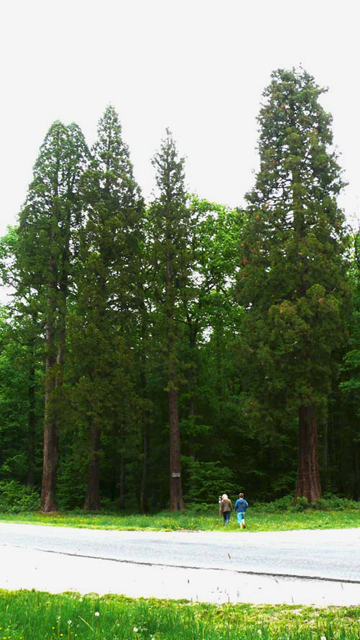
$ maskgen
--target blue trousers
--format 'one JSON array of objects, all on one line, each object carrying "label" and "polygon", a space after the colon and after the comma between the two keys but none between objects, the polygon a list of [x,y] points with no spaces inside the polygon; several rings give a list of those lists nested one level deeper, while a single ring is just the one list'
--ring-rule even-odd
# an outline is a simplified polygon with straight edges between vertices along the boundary
[{"label": "blue trousers", "polygon": [[224,525],[227,525],[230,521],[230,516],[231,512],[229,510],[228,512],[224,512],[223,515],[224,521]]}]

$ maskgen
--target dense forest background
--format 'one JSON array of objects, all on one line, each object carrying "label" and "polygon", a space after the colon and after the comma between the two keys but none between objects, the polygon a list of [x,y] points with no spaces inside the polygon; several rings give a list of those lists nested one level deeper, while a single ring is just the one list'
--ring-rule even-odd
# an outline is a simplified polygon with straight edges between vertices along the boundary
[{"label": "dense forest background", "polygon": [[156,176],[153,201],[144,203],[116,111],[109,105],[99,123],[97,140],[90,151],[78,125],[55,122],[48,131],[35,164],[33,178],[17,224],[0,242],[0,265],[3,284],[13,287],[12,302],[0,307],[0,492],[40,495],[42,511],[83,507],[89,510],[113,507],[151,510],[168,507],[176,511],[191,503],[212,503],[224,491],[235,496],[242,489],[253,500],[270,500],[290,494],[315,502],[326,492],[359,500],[360,297],[357,240],[346,227],[344,212],[337,206],[337,196],[345,186],[332,141],[331,118],[318,101],[323,91],[307,72],[276,70],[264,92],[259,121],[260,168],[245,207],[234,211],[186,192],[185,166],[169,130],[153,160]]}]

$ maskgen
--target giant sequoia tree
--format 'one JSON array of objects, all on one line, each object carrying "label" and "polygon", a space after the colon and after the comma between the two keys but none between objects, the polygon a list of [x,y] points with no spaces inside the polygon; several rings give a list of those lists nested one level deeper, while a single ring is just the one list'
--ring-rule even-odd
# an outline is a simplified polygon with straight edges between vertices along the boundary
[{"label": "giant sequoia tree", "polygon": [[301,69],[289,71],[281,70],[273,72],[271,83],[264,93],[264,103],[259,115],[260,133],[259,143],[260,167],[254,188],[248,197],[247,223],[240,245],[241,268],[239,278],[239,296],[246,309],[243,332],[243,356],[247,368],[244,384],[248,394],[248,418],[262,423],[262,429],[275,437],[282,420],[288,424],[297,412],[299,425],[299,460],[296,496],[305,496],[311,503],[321,496],[317,445],[319,420],[326,421],[326,401],[329,390],[332,354],[344,335],[344,321],[343,306],[347,296],[343,255],[346,242],[343,213],[337,205],[336,197],[344,185],[336,156],[332,149],[331,117],[318,102],[323,91],[309,74]]},{"label": "giant sequoia tree", "polygon": [[184,160],[179,157],[171,133],[167,129],[167,134],[158,153],[154,156],[153,163],[156,170],[156,179],[158,190],[158,197],[149,209],[149,233],[152,246],[152,260],[155,271],[154,288],[155,297],[164,329],[164,362],[166,373],[166,387],[168,399],[170,436],[169,440],[170,458],[170,510],[180,510],[184,508],[181,472],[179,412],[179,331],[177,313],[181,289],[186,287],[188,279],[188,244],[190,211],[187,205],[187,197],[184,184]]},{"label": "giant sequoia tree", "polygon": [[[122,138],[121,127],[118,116],[113,107],[109,105],[98,125],[98,138],[92,150],[92,160],[81,181],[86,223],[80,234],[80,245],[77,272],[77,328],[74,352],[80,355],[77,359],[77,389],[82,401],[89,430],[89,450],[88,475],[85,509],[100,509],[99,485],[101,436],[106,427],[122,431],[124,441],[124,402],[125,388],[130,385],[128,377],[128,337],[134,320],[132,316],[135,283],[139,273],[140,232],[143,204],[139,188],[134,179],[128,149]],[[127,451],[124,442],[121,451]]]},{"label": "giant sequoia tree", "polygon": [[19,237],[16,247],[16,268],[19,275],[19,284],[17,293],[20,298],[28,297],[31,291],[33,312],[42,313],[44,320],[46,339],[46,361],[44,431],[44,450],[41,506],[45,512],[56,510],[55,491],[58,462],[58,446],[62,407],[61,397],[62,393],[65,344],[66,311],[74,246],[74,231],[81,225],[81,204],[79,196],[79,182],[87,156],[87,147],[80,129],[74,124],[67,127],[59,122],[55,122],[47,133],[34,168],[34,178],[29,187],[26,203],[20,214]]}]

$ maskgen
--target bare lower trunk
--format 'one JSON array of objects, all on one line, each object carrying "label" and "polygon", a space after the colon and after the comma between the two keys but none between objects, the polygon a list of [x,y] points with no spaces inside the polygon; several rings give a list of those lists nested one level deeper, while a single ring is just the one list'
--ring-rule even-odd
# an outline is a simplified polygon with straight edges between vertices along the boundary
[{"label": "bare lower trunk", "polygon": [[58,462],[58,436],[56,426],[52,396],[55,386],[53,380],[53,371],[50,370],[48,377],[51,379],[46,383],[45,404],[44,437],[43,471],[42,480],[41,507],[43,512],[51,512],[57,510],[55,498],[56,482]]},{"label": "bare lower trunk", "polygon": [[56,414],[54,403],[55,379],[55,365],[56,361],[55,350],[55,313],[56,279],[50,284],[50,292],[48,304],[49,308],[46,327],[46,363],[45,396],[44,433],[43,462],[42,488],[41,499],[41,508],[43,512],[49,512],[57,510],[55,499],[55,493],[58,462],[58,440]]},{"label": "bare lower trunk", "polygon": [[88,467],[88,473],[87,488],[85,500],[84,509],[88,510],[99,511],[101,507],[100,500],[100,442],[101,440],[100,429],[97,423],[96,417],[92,414],[91,423],[91,449]]},{"label": "bare lower trunk", "polygon": [[295,496],[295,503],[298,497],[306,497],[311,504],[321,497],[321,490],[318,460],[317,416],[316,409],[312,404],[307,406],[301,406],[299,410],[299,457],[298,478]]},{"label": "bare lower trunk", "polygon": [[[48,288],[48,306],[46,330],[46,371],[45,394],[44,443],[44,450],[41,504],[42,511],[49,512],[57,510],[55,496],[59,451],[59,435],[62,410],[62,396],[64,355],[65,349],[65,336],[66,330],[65,326],[66,312],[67,286],[68,275],[65,267],[60,278],[60,296],[58,290],[58,272],[56,262],[52,256],[49,265],[51,276]],[[66,265],[68,258],[68,241],[63,254],[63,265]],[[56,349],[55,328],[57,315],[59,335],[58,342]]]},{"label": "bare lower trunk", "polygon": [[182,491],[181,466],[180,449],[180,433],[178,411],[178,399],[176,389],[170,388],[168,393],[170,426],[170,507],[171,511],[180,510],[184,510],[184,505]]}]

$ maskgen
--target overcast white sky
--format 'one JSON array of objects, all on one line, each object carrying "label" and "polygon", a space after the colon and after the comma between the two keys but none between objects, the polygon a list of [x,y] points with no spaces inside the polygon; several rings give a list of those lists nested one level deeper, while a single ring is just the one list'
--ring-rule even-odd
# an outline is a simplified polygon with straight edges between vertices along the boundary
[{"label": "overcast white sky", "polygon": [[201,196],[232,206],[242,205],[244,193],[254,184],[253,170],[257,168],[257,116],[263,90],[270,80],[270,72],[278,67],[289,68],[300,64],[314,76],[319,85],[330,87],[323,103],[333,116],[334,141],[342,155],[340,161],[350,185],[341,201],[349,219],[360,218],[359,187],[359,62],[359,3],[355,0],[300,0],[147,0],[3,0],[0,4],[0,55],[1,65],[0,142],[0,234],[5,233],[7,224],[16,224],[16,215],[23,203],[39,148],[50,125],[58,119],[67,124],[74,121],[81,127],[90,146],[95,140],[97,123],[107,104],[111,103],[119,113],[124,139],[129,146],[136,177],[146,197],[150,195],[154,185],[154,175],[150,159],[158,148],[167,126],[171,128],[181,154],[186,156],[187,186]]}]

